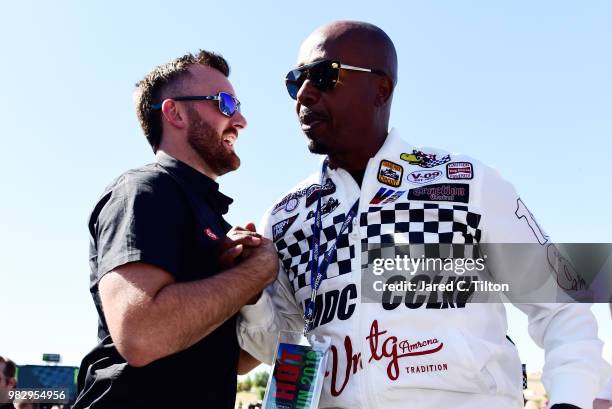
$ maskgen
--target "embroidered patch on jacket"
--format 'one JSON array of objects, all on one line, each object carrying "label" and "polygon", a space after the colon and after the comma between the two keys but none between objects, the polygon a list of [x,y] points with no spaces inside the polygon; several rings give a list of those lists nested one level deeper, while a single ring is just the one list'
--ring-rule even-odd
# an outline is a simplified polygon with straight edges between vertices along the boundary
[{"label": "embroidered patch on jacket", "polygon": [[[339,201],[331,196],[326,202],[322,204],[321,209],[321,217],[322,217],[331,213],[339,206]],[[312,210],[307,214],[306,220],[313,218],[314,218],[315,212],[316,211]]]},{"label": "embroidered patch on jacket", "polygon": [[451,162],[446,165],[446,173],[448,179],[457,179],[464,180],[473,179],[473,165],[469,162]]},{"label": "embroidered patch on jacket", "polygon": [[320,192],[320,196],[323,197],[330,195],[336,192],[336,186],[330,178],[327,178],[322,188],[320,184],[314,184],[308,187],[306,193],[306,207],[308,207],[312,204],[317,201],[319,196],[318,192]]},{"label": "embroidered patch on jacket", "polygon": [[435,170],[420,170],[414,171],[407,175],[407,179],[409,183],[418,184],[427,184],[439,179],[443,176],[443,172],[439,170]]},{"label": "embroidered patch on jacket", "polygon": [[407,161],[410,165],[416,165],[425,168],[430,168],[444,164],[451,161],[450,155],[446,155],[439,159],[438,159],[436,154],[431,154],[416,150],[412,150],[412,154],[404,153],[400,154],[400,159]]},{"label": "embroidered patch on jacket", "polygon": [[394,187],[399,187],[401,183],[403,174],[403,170],[402,166],[387,160],[381,160],[378,175],[378,181],[384,184]]},{"label": "embroidered patch on jacket", "polygon": [[382,205],[394,202],[402,196],[406,191],[397,191],[392,189],[381,187],[369,203],[375,205]]},{"label": "embroidered patch on jacket", "polygon": [[289,228],[295,221],[300,214],[297,214],[293,216],[281,221],[277,223],[272,226],[272,231],[273,241],[277,241],[277,240],[285,235]]},{"label": "embroidered patch on jacket", "polygon": [[440,201],[457,202],[468,203],[469,199],[469,184],[434,184],[408,190],[408,200],[431,201],[439,202]]},{"label": "embroidered patch on jacket", "polygon": [[327,178],[322,189],[320,184],[312,184],[306,188],[300,189],[287,195],[278,203],[274,206],[271,212],[274,215],[284,208],[285,212],[290,213],[296,209],[302,197],[306,197],[306,207],[308,207],[317,200],[318,196],[317,192],[321,191],[321,196],[323,197],[331,194],[336,191],[336,186],[330,178]]},{"label": "embroidered patch on jacket", "polygon": [[298,190],[287,195],[278,203],[274,206],[271,212],[272,215],[277,214],[282,208],[288,213],[294,211],[297,207],[301,198],[305,195],[305,190]]}]

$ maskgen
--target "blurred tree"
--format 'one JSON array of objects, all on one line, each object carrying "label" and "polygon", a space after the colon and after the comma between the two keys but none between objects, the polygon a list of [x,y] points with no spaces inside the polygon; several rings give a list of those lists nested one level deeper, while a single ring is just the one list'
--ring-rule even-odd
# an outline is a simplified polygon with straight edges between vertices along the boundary
[{"label": "blurred tree", "polygon": [[264,371],[260,372],[259,372],[254,375],[253,384],[255,386],[262,387],[265,389],[267,386],[268,381],[269,377],[269,373]]}]

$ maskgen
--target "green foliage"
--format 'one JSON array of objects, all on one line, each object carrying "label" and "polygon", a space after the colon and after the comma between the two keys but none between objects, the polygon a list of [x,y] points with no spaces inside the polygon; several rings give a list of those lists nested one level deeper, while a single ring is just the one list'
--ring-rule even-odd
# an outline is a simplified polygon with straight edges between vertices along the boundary
[{"label": "green foliage", "polygon": [[265,371],[261,372],[257,372],[254,376],[253,382],[254,386],[262,387],[265,389],[267,385],[269,377],[269,373]]},{"label": "green foliage", "polygon": [[264,371],[256,373],[252,377],[250,376],[238,382],[237,387],[237,392],[250,392],[252,391],[258,395],[260,399],[264,399],[263,398],[269,377],[269,373]]},{"label": "green foliage", "polygon": [[248,391],[247,392],[251,390],[253,386],[253,383],[250,377],[248,377],[242,382],[244,390],[244,391]]}]

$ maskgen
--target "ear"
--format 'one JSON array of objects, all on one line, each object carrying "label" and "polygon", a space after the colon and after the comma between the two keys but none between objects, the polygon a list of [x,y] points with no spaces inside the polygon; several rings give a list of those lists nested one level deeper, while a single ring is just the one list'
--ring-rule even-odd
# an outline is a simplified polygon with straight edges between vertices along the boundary
[{"label": "ear", "polygon": [[186,127],[188,123],[187,113],[182,105],[177,105],[175,101],[170,99],[165,99],[162,104],[161,110],[163,118],[172,126],[177,128],[182,129]]},{"label": "ear", "polygon": [[16,378],[12,377],[14,378],[11,378],[7,381],[8,389],[12,389],[15,388],[17,383]]},{"label": "ear", "polygon": [[378,84],[376,97],[375,104],[378,107],[386,105],[388,101],[389,101],[393,91],[393,82],[386,76],[379,79]]}]

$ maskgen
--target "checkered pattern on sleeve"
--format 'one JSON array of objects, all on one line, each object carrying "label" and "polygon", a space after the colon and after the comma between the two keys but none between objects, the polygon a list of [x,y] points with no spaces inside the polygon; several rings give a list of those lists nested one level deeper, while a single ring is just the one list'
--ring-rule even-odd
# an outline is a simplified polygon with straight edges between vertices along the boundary
[{"label": "checkered pattern on sleeve", "polygon": [[[296,231],[286,235],[275,243],[281,262],[286,272],[295,292],[304,287],[310,286],[311,278],[311,265],[310,261],[312,241],[312,220]],[[352,269],[352,261],[355,257],[355,246],[349,244],[348,235],[352,230],[352,224],[350,224],[344,233],[338,237],[338,233],[346,217],[345,213],[322,219],[323,227],[320,237],[320,245],[319,264],[325,252],[337,237],[336,251],[328,268],[326,278],[332,278],[344,274],[350,273]]]},{"label": "checkered pattern on sleeve", "polygon": [[[444,248],[448,249],[452,257],[473,257],[477,245],[480,240],[481,232],[478,227],[480,222],[480,215],[469,210],[468,206],[447,204],[408,202],[404,202],[378,207],[370,207],[367,213],[360,214],[360,227],[362,252],[367,253],[367,257],[362,260],[362,268],[377,258],[392,258],[396,256],[421,254],[428,258],[448,257]],[[439,246],[446,243],[450,246]]]}]

